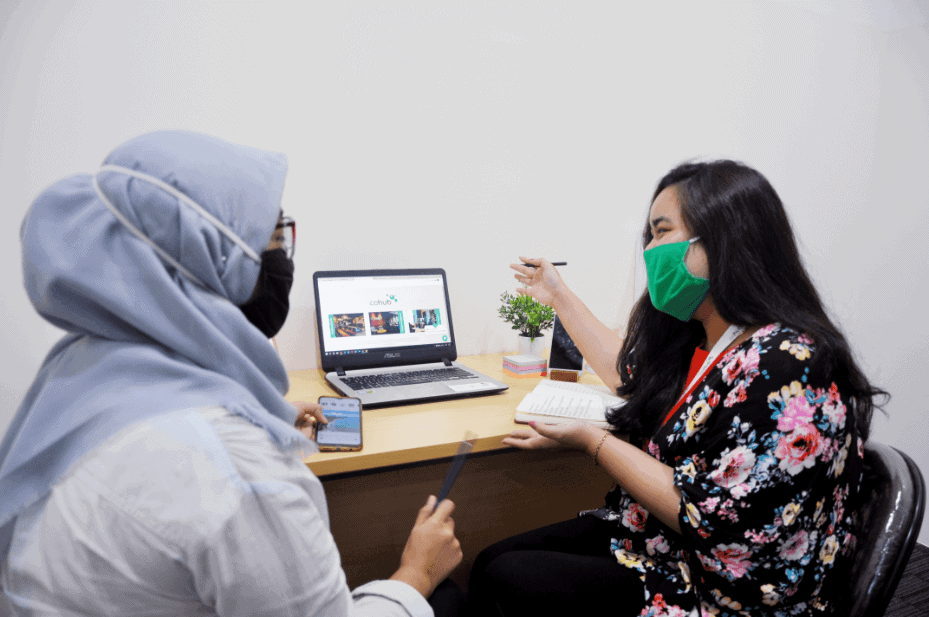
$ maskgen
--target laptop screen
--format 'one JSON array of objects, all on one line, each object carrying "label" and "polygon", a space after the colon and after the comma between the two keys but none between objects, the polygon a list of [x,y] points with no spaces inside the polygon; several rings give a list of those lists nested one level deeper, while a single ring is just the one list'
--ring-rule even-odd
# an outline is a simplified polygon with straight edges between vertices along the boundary
[{"label": "laptop screen", "polygon": [[456,356],[445,274],[443,269],[422,270],[316,271],[314,278],[320,359],[323,368],[327,371],[337,367],[348,369],[434,362],[446,358],[454,360]]}]

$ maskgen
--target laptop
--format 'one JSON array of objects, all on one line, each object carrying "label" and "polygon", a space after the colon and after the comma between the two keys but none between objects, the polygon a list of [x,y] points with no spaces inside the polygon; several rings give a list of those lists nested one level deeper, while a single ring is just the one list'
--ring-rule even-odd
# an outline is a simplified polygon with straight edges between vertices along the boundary
[{"label": "laptop", "polygon": [[508,390],[507,385],[458,363],[446,276],[444,269],[380,270],[320,271],[313,275],[321,366],[326,372],[326,381],[343,396],[358,397],[365,408],[492,394]]}]

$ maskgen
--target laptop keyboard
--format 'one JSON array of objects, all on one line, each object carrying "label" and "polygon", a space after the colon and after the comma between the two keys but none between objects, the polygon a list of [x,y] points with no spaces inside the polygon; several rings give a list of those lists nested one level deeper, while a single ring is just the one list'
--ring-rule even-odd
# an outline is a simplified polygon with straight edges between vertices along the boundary
[{"label": "laptop keyboard", "polygon": [[455,367],[435,370],[410,371],[362,376],[342,377],[342,382],[355,390],[360,390],[428,383],[432,382],[474,378],[475,374],[460,368]]}]

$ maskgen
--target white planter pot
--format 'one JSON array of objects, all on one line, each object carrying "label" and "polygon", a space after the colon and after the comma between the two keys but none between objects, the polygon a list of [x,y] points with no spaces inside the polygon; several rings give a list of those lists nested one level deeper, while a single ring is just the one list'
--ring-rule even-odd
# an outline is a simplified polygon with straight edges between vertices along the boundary
[{"label": "white planter pot", "polygon": [[544,357],[543,355],[545,347],[544,340],[544,335],[537,336],[532,342],[528,336],[520,335],[518,337],[519,343],[518,352],[523,355],[529,354]]}]

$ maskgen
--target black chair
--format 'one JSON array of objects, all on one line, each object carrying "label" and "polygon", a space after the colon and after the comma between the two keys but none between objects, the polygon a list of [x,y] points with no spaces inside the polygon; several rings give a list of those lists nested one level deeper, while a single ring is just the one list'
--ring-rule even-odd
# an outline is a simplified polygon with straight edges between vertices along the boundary
[{"label": "black chair", "polygon": [[848,607],[846,614],[850,617],[878,617],[883,616],[894,593],[917,540],[925,509],[926,488],[922,474],[910,457],[892,447],[869,440],[865,445],[864,474],[858,518],[858,544],[849,579],[842,592]]}]

